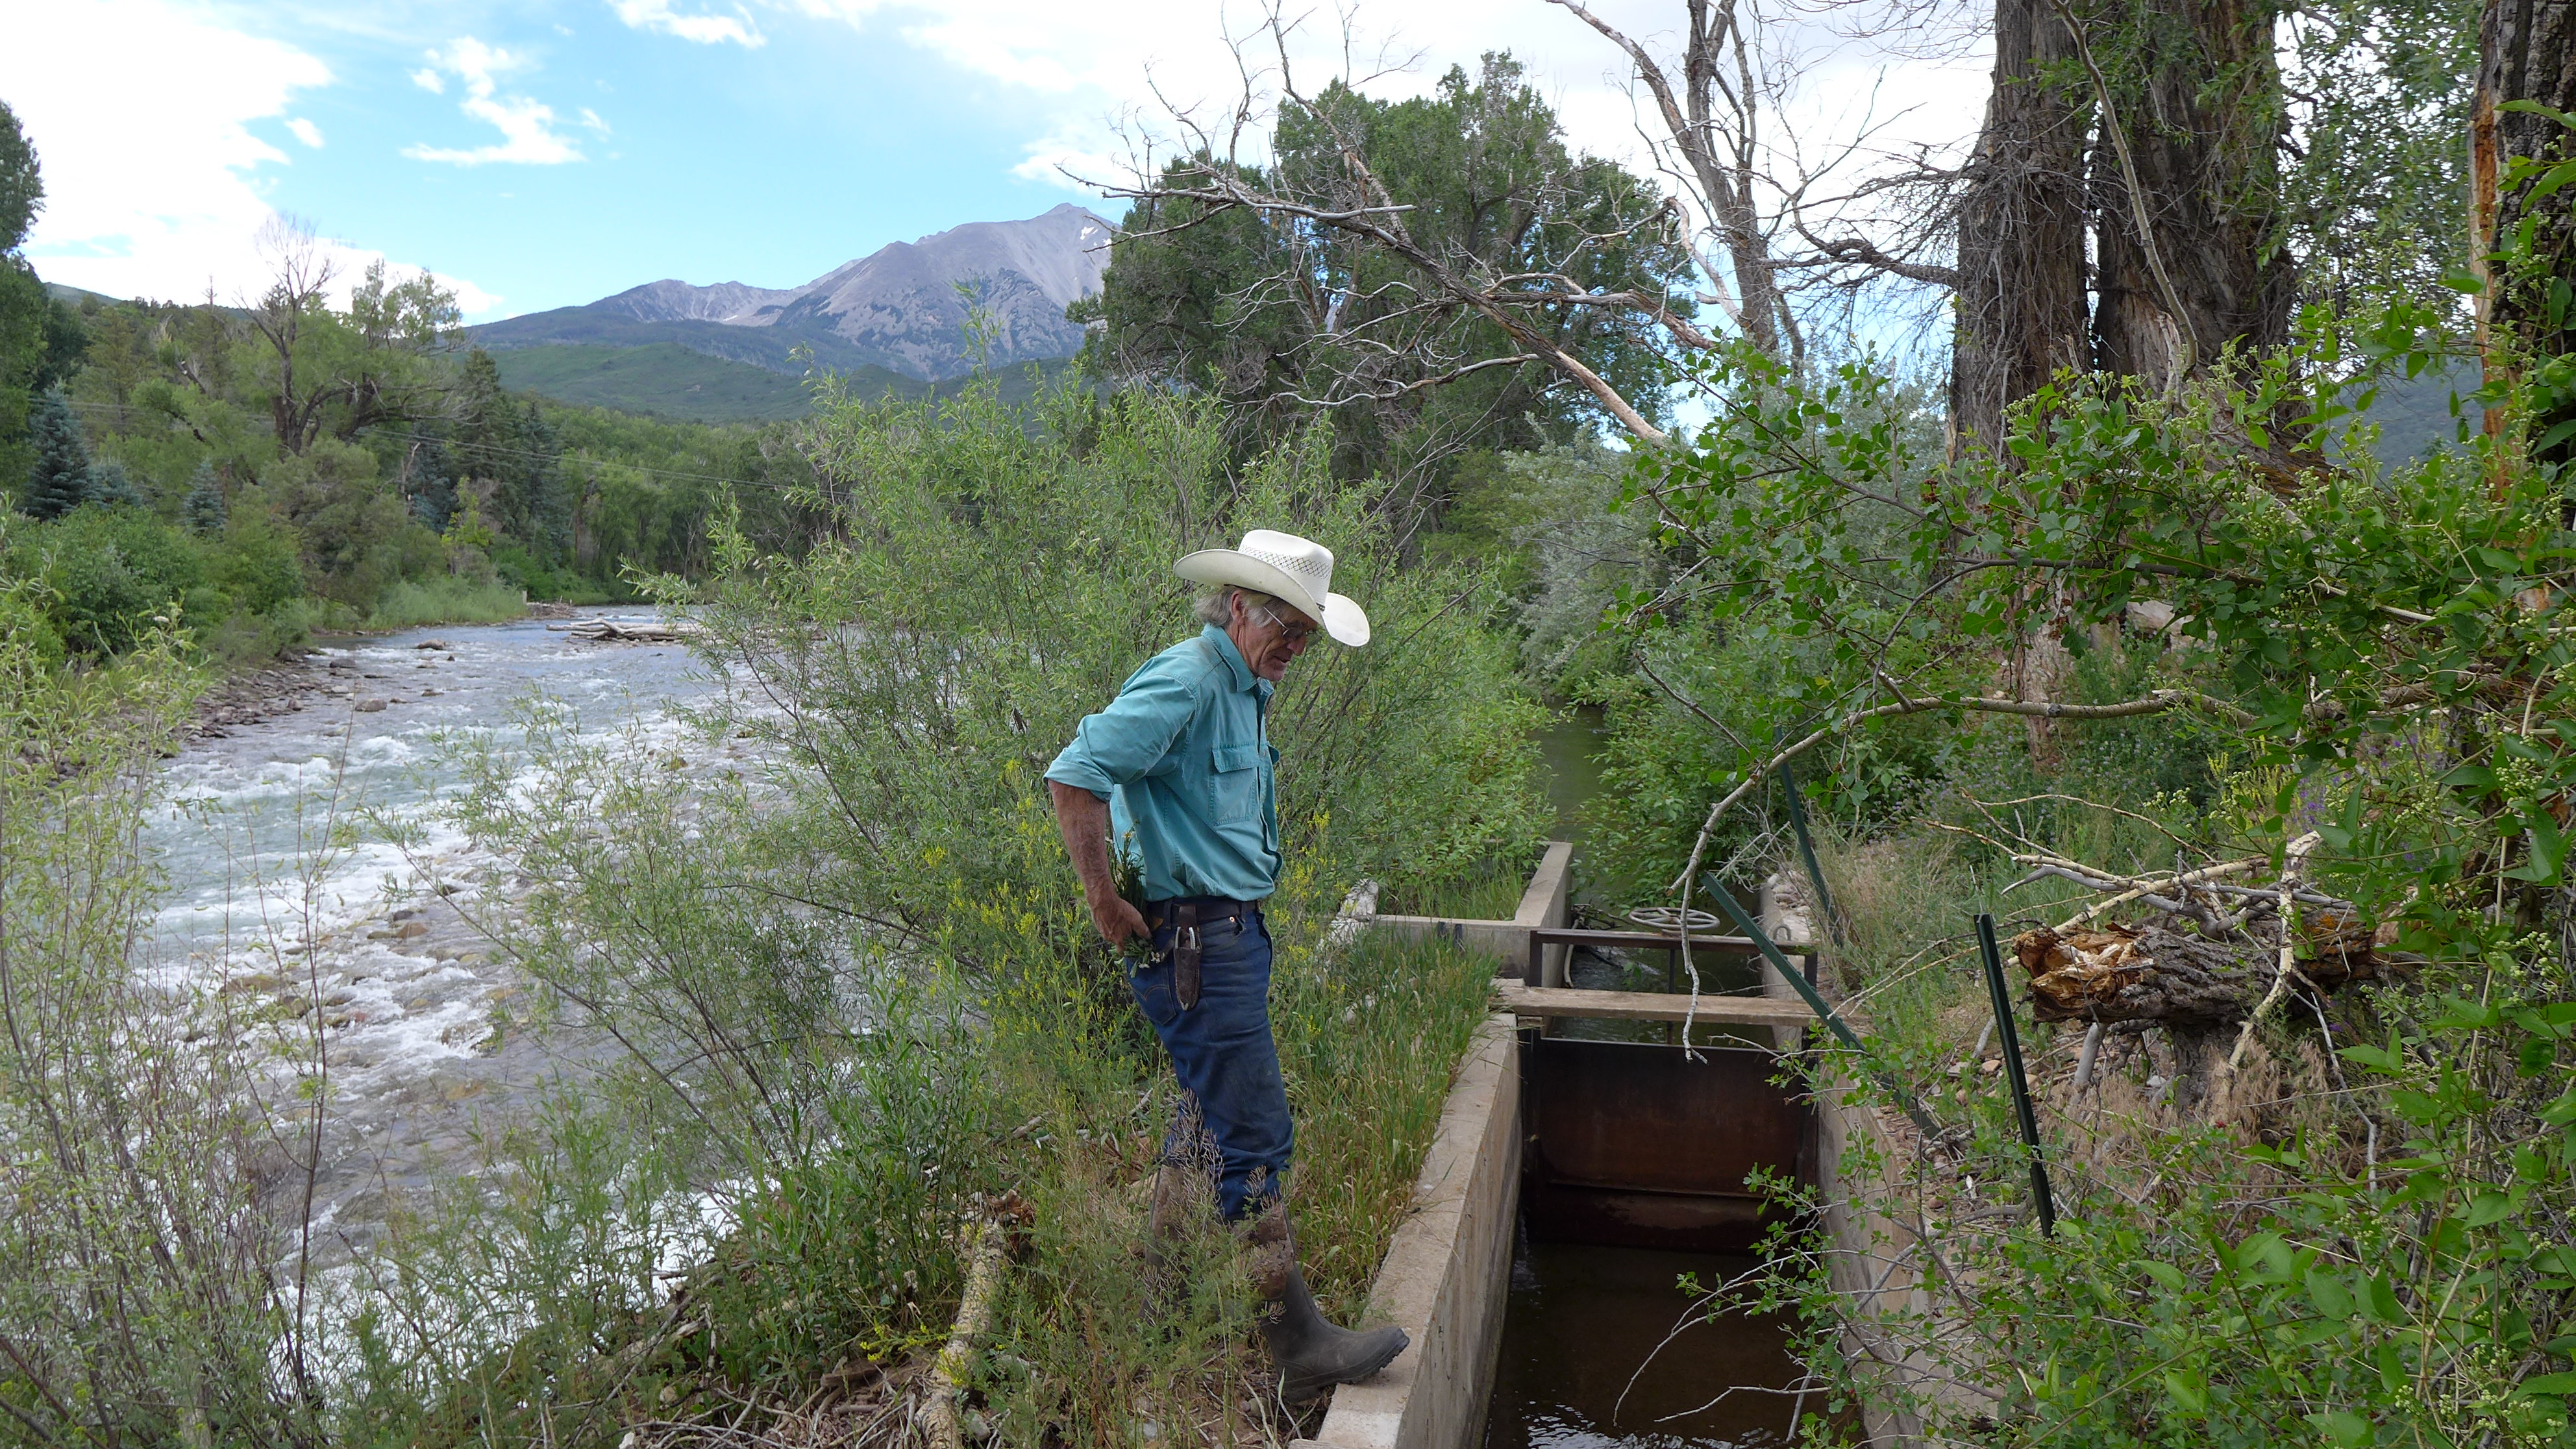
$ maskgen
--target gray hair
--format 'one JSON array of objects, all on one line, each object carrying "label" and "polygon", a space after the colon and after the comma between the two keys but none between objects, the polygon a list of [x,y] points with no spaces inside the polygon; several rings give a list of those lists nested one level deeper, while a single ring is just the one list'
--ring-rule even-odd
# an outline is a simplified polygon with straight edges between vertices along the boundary
[{"label": "gray hair", "polygon": [[1274,596],[1250,589],[1233,586],[1223,586],[1199,597],[1194,604],[1194,616],[1202,622],[1220,628],[1228,627],[1232,623],[1231,597],[1237,594],[1242,595],[1247,608],[1258,608],[1277,603]]}]

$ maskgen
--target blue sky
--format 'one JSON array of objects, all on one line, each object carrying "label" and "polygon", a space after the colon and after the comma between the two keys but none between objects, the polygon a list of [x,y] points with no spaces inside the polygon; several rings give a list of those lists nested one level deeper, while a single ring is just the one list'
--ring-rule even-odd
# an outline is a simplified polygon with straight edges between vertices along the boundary
[{"label": "blue sky", "polygon": [[[378,44],[331,60],[352,83],[317,89],[297,108],[326,138],[321,149],[299,146],[278,119],[266,124],[294,164],[278,168],[270,202],[354,239],[399,239],[406,259],[472,280],[522,310],[593,299],[605,288],[669,276],[778,285],[804,281],[873,248],[970,220],[1037,214],[1073,194],[1049,180],[1013,174],[1044,117],[1026,92],[833,21],[791,17],[769,29],[764,47],[695,44],[623,27],[607,14],[558,5],[553,23],[513,25],[478,39],[507,58],[490,100],[531,102],[555,113],[539,133],[580,158],[554,162],[441,159],[513,148],[500,128],[464,113],[490,62],[480,55],[455,64],[456,40],[432,47]],[[442,90],[433,94],[412,76],[436,77]]]},{"label": "blue sky", "polygon": [[[965,222],[1030,216],[1070,199],[1119,213],[1059,172],[1115,177],[1140,131],[1172,133],[1171,104],[1215,117],[1241,84],[1224,36],[1258,20],[1251,8],[1194,0],[1074,5],[1052,0],[549,0],[538,3],[205,3],[201,0],[1,0],[15,43],[0,53],[0,90],[39,147],[51,197],[26,251],[45,277],[118,295],[241,296],[266,274],[252,238],[272,211],[307,219],[339,247],[344,272],[376,259],[433,270],[455,287],[471,321],[583,302],[659,277],[795,285],[868,251]],[[1414,93],[1485,48],[1512,49],[1554,99],[1579,145],[1632,159],[1639,150],[1622,66],[1600,38],[1545,0],[1419,0],[1360,14],[1355,47],[1310,23],[1291,55],[1307,87],[1354,55],[1382,94]],[[1964,131],[1958,78],[1975,63],[1901,72],[1901,88],[1920,93],[1930,135]],[[1598,6],[1642,36],[1678,17],[1679,4],[1610,0]],[[1869,61],[1847,56],[1828,63],[1808,89],[1829,106]]]}]

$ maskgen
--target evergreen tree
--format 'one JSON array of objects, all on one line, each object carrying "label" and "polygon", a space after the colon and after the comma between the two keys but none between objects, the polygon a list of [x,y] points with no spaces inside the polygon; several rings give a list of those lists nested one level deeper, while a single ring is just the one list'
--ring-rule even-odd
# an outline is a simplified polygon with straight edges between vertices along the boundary
[{"label": "evergreen tree", "polygon": [[36,156],[8,105],[0,102],[0,480],[28,471],[35,456],[28,428],[35,398],[76,369],[88,342],[76,315],[60,300],[52,298],[19,248],[43,203],[43,185]]},{"label": "evergreen tree", "polygon": [[569,554],[572,499],[559,467],[563,444],[534,404],[514,400],[503,391],[493,359],[479,347],[467,356],[457,386],[459,421],[445,443],[460,476],[484,480],[495,486],[488,496],[492,522],[506,541],[522,546],[541,563],[552,564]]},{"label": "evergreen tree", "polygon": [[52,519],[69,512],[90,500],[92,465],[84,437],[60,388],[48,390],[37,404],[32,428],[35,458],[24,493],[23,510],[37,519]]},{"label": "evergreen tree", "polygon": [[227,520],[227,507],[220,481],[210,460],[200,462],[191,477],[189,489],[182,502],[182,516],[188,527],[199,534],[211,534],[223,529]]},{"label": "evergreen tree", "polygon": [[101,459],[94,462],[91,469],[88,501],[106,505],[128,505],[140,508],[148,507],[148,501],[122,464],[112,459]]}]

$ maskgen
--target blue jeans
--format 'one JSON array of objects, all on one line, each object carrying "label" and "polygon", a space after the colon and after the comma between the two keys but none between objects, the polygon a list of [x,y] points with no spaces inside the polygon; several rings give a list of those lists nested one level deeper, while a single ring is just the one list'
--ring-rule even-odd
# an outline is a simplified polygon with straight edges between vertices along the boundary
[{"label": "blue jeans", "polygon": [[[1201,994],[1195,1006],[1184,1012],[1174,992],[1172,953],[1175,931],[1167,922],[1153,933],[1154,960],[1128,976],[1129,989],[1171,1058],[1185,1097],[1180,1116],[1164,1141],[1164,1162],[1182,1165],[1196,1162],[1211,1169],[1220,1214],[1230,1223],[1254,1214],[1280,1195],[1291,1160],[1293,1129],[1266,1007],[1273,946],[1258,912],[1236,920],[1219,919],[1201,926]],[[1213,1164],[1189,1141],[1193,1111],[1214,1150]]]}]

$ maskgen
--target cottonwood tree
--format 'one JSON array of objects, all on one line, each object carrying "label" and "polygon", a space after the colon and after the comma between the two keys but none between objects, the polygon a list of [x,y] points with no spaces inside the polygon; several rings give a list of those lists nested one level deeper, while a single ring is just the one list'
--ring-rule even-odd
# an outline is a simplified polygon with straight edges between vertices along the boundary
[{"label": "cottonwood tree", "polygon": [[[2472,132],[2479,253],[2497,260],[2480,301],[2491,390],[2523,388],[2532,415],[2533,462],[2562,470],[2576,458],[2576,121],[2576,0],[2487,0],[2479,28],[2480,61]],[[2503,408],[2488,414],[2491,432],[2506,420]]]},{"label": "cottonwood tree", "polygon": [[1719,307],[1752,345],[1769,354],[1798,339],[1798,324],[1781,286],[1779,262],[1773,251],[1778,214],[1764,207],[1764,188],[1776,189],[1763,131],[1783,89],[1759,43],[1747,34],[1760,20],[1748,0],[1686,0],[1683,47],[1677,74],[1643,45],[1576,0],[1554,0],[1627,54],[1664,130],[1648,140],[1694,205],[1709,243],[1696,256],[1712,289],[1705,299]]},{"label": "cottonwood tree", "polygon": [[1964,441],[1999,439],[2007,406],[2037,391],[2060,370],[2088,367],[2088,217],[2084,194],[2086,111],[2063,78],[2075,59],[2074,30],[2052,0],[1997,0],[1994,15],[1995,62],[1991,90],[1975,149],[1957,187],[1950,284],[1957,298],[1949,399],[1950,452],[1956,457]]},{"label": "cottonwood tree", "polygon": [[[255,304],[239,309],[245,356],[239,364],[255,391],[264,392],[277,444],[289,454],[302,454],[324,435],[345,440],[372,426],[441,416],[446,398],[443,373],[430,354],[453,336],[460,318],[454,295],[427,273],[395,281],[381,260],[371,263],[341,312],[330,304],[331,285],[338,276],[336,264],[309,224],[277,216],[262,228],[257,244],[275,268],[274,279]],[[218,385],[200,371],[189,376],[203,392]],[[209,296],[207,314],[223,316]]]}]

